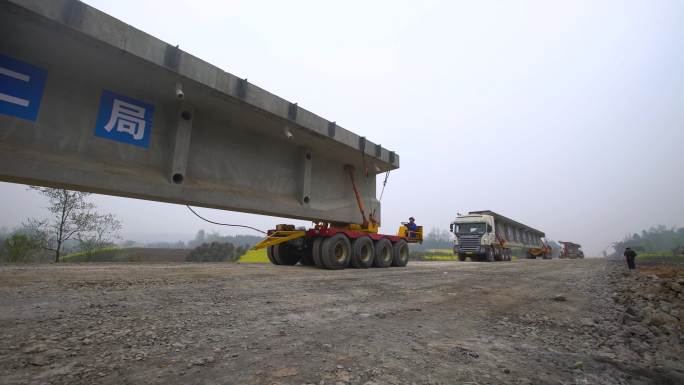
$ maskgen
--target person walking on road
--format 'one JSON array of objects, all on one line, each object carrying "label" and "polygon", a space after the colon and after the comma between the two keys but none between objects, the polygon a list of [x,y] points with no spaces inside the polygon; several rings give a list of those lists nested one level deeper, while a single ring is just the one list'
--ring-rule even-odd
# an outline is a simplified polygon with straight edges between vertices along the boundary
[{"label": "person walking on road", "polygon": [[624,254],[628,267],[629,270],[634,270],[635,268],[635,264],[636,252],[634,251],[629,247],[628,246],[625,250]]}]

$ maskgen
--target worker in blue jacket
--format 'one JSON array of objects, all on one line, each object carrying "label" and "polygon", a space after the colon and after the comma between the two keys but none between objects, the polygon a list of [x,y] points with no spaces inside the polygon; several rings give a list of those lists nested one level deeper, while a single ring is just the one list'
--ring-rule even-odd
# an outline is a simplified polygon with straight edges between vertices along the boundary
[{"label": "worker in blue jacket", "polygon": [[408,232],[408,237],[411,238],[415,238],[416,236],[415,232],[416,233],[418,229],[418,225],[415,222],[415,218],[410,216],[409,221],[406,225]]}]

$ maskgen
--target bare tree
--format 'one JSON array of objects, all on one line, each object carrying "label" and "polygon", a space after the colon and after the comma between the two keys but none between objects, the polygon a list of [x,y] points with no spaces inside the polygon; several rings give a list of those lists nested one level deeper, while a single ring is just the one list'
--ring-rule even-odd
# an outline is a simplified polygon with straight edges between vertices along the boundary
[{"label": "bare tree", "polygon": [[85,199],[91,194],[82,192],[59,189],[32,186],[31,189],[35,190],[48,199],[49,204],[47,208],[51,214],[51,218],[39,219],[32,218],[25,223],[25,227],[29,230],[33,238],[37,240],[42,248],[55,252],[55,262],[59,262],[64,243],[69,240],[91,240],[95,242],[100,242],[115,234],[121,227],[121,223],[111,214],[100,215],[95,211],[95,205]]},{"label": "bare tree", "polygon": [[91,255],[96,250],[112,245],[114,239],[119,239],[118,231],[122,228],[121,222],[112,214],[105,214],[103,215],[95,214],[92,219],[92,227],[91,231],[80,232],[75,236],[79,242],[81,250]]}]

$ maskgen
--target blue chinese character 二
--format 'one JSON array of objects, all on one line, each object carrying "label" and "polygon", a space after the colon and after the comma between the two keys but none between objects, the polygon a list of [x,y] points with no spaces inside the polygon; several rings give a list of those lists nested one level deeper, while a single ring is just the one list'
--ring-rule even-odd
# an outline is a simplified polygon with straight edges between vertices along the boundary
[{"label": "blue chinese character \u4e8c", "polygon": [[0,54],[0,114],[12,116],[31,121],[35,121],[37,118],[45,85],[47,75],[47,71],[29,64],[4,55]]},{"label": "blue chinese character \u4e8c", "polygon": [[100,103],[100,107],[95,130],[95,135],[101,137],[147,148],[149,144],[154,110],[154,106],[144,102],[130,98],[126,96],[117,94],[108,90],[104,90],[101,97]]}]

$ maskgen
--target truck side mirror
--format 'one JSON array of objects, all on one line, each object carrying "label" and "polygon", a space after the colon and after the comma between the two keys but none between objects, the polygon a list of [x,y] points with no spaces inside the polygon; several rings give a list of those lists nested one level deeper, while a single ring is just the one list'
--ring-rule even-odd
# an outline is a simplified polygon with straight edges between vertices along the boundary
[{"label": "truck side mirror", "polygon": [[488,224],[487,225],[487,232],[490,233],[492,232],[492,226]]},{"label": "truck side mirror", "polygon": [[454,228],[454,223],[451,223],[450,226],[450,230],[453,234]]}]

